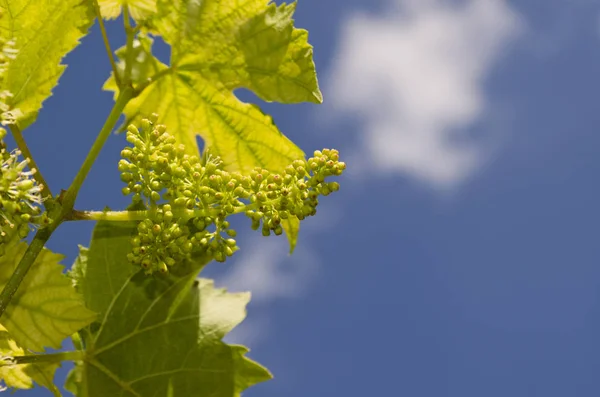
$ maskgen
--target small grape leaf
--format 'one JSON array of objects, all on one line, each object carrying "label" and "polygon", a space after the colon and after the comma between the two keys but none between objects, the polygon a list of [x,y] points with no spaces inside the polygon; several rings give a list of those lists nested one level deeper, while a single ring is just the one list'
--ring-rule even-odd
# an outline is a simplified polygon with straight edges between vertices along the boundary
[{"label": "small grape leaf", "polygon": [[116,19],[121,13],[122,7],[127,5],[131,17],[138,21],[142,20],[146,18],[157,11],[156,0],[98,0],[99,5],[102,17],[105,19]]},{"label": "small grape leaf", "polygon": [[[220,289],[215,289],[211,281],[195,278],[204,262],[194,264],[180,264],[167,276],[156,274],[148,277],[141,269],[123,280],[121,271],[112,281],[121,280],[116,290],[111,289],[112,300],[107,308],[100,327],[89,341],[82,365],[77,371],[83,371],[85,382],[78,381],[79,373],[70,374],[69,387],[89,397],[118,395],[126,396],[168,395],[173,397],[204,396],[225,397],[238,396],[247,387],[270,378],[269,371],[244,356],[248,349],[242,346],[224,344],[220,339],[245,317],[245,307],[249,299],[249,293],[230,294]],[[132,268],[123,255],[114,256],[129,246],[129,241],[124,238],[115,239],[114,234],[122,235],[125,228],[109,230],[119,225],[99,222],[89,250],[86,271],[77,273],[86,280],[78,280],[78,285],[104,284],[106,280],[100,281],[95,278],[113,274],[105,269]],[[89,303],[96,301],[94,294],[84,294]],[[101,302],[105,302],[106,295],[102,294]],[[89,289],[99,294],[99,289]],[[179,268],[179,275],[172,274]]]},{"label": "small grape leaf", "polygon": [[[238,1],[208,0],[200,3],[190,0],[158,1],[158,13],[148,20],[149,32],[161,35],[171,47],[171,68],[152,57],[148,59],[162,74],[124,109],[127,123],[136,122],[154,112],[160,114],[160,119],[186,148],[189,153],[198,154],[196,136],[200,135],[214,154],[221,157],[227,169],[246,172],[258,166],[274,171],[280,171],[293,160],[304,157],[303,152],[277,129],[271,117],[263,113],[258,106],[241,102],[232,91],[243,86],[251,90],[264,100],[294,103],[306,101],[319,103],[323,100],[318,87],[312,55],[312,48],[308,43],[306,30],[294,29],[292,15],[296,4],[276,6],[263,0]],[[112,76],[103,88],[117,92]]]},{"label": "small grape leaf", "polygon": [[205,342],[216,341],[220,340],[236,326],[243,321],[246,316],[246,306],[250,300],[250,293],[229,293],[223,288],[218,289],[214,287],[214,281],[210,279],[200,278],[196,280],[197,288],[200,292],[199,304],[201,330]]},{"label": "small grape leaf", "polygon": [[[153,39],[145,34],[139,33],[133,41],[133,51],[131,73],[130,78],[132,83],[136,85],[143,83],[156,74],[167,69],[166,65],[162,63],[152,55],[152,51]],[[117,68],[117,72],[121,79],[123,79],[126,64],[125,60],[127,51],[127,46],[123,46],[115,51],[118,60],[116,64]],[[103,89],[118,92],[119,89],[114,78],[111,73],[111,77],[104,84]],[[127,119],[124,124],[120,127],[120,131],[124,131],[129,123]]]},{"label": "small grape leaf", "polygon": [[44,100],[50,96],[66,66],[60,63],[63,57],[77,46],[81,37],[85,35],[93,20],[93,11],[89,1],[75,0],[43,0],[39,1],[23,0],[1,0],[0,11],[4,16],[0,19],[0,30],[4,36],[14,40],[17,53],[15,58],[10,63],[0,90],[9,92],[13,95],[7,101],[19,128],[24,129],[35,120]]},{"label": "small grape leaf", "polygon": [[[4,381],[6,387],[17,389],[30,389],[34,387],[34,381],[40,385],[45,387],[52,391],[55,396],[61,396],[60,392],[54,384],[53,379],[55,371],[59,367],[59,363],[38,363],[36,364],[24,364],[0,367],[0,380]],[[4,360],[14,357],[27,355],[24,349],[15,342],[4,327],[0,324],[0,354]]]},{"label": "small grape leaf", "polygon": [[83,364],[80,362],[76,362],[74,368],[69,372],[65,381],[64,389],[70,392],[76,396],[83,396]]},{"label": "small grape leaf", "polygon": [[[43,249],[25,277],[4,313],[0,322],[8,331],[18,344],[24,348],[40,352],[45,347],[60,348],[62,340],[89,324],[96,318],[96,314],[85,307],[82,297],[74,289],[71,282],[63,273],[63,266],[58,263],[64,256],[53,253],[49,250]],[[0,257],[0,289],[3,289],[17,266],[27,247],[26,243],[22,242],[8,246],[4,256]]]},{"label": "small grape leaf", "polygon": [[290,250],[289,253],[292,254],[296,246],[299,233],[300,225],[300,220],[295,216],[290,215],[287,219],[281,221],[281,225],[285,232],[290,246]]}]

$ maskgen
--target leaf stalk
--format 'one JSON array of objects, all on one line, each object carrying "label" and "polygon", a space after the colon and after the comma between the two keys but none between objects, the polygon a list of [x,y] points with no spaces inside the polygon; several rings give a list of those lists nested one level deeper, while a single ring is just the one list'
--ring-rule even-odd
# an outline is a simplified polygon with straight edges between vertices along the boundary
[{"label": "leaf stalk", "polygon": [[106,30],[98,2],[98,0],[93,0],[94,9],[101,31],[104,43],[116,83],[118,87],[122,88],[120,78],[118,71],[113,53],[108,38]]},{"label": "leaf stalk", "polygon": [[[137,221],[141,221],[148,218],[152,218],[156,211],[149,208],[149,210],[115,211],[83,211],[73,210],[70,215],[65,221],[79,221],[83,220],[102,221],[116,222]],[[176,208],[172,209],[173,217],[187,219],[207,216],[214,217],[218,216],[221,211],[219,207],[213,207],[206,209],[197,209],[193,210],[182,208]],[[270,205],[275,204],[281,199],[276,199],[263,202],[251,203],[235,208],[233,212],[227,215],[233,215],[245,212],[251,210],[255,210],[264,205]]]},{"label": "leaf stalk", "polygon": [[135,37],[136,31],[131,25],[129,10],[126,4],[123,7],[123,14],[124,26],[126,34],[126,61],[124,74],[123,79],[123,85],[127,86],[131,86],[131,74],[133,63],[133,42]]},{"label": "leaf stalk", "polygon": [[56,363],[64,361],[81,361],[84,357],[84,351],[68,351],[64,352],[47,354],[40,354],[21,356],[14,356],[0,361],[0,367],[6,366],[30,364],[45,363]]}]

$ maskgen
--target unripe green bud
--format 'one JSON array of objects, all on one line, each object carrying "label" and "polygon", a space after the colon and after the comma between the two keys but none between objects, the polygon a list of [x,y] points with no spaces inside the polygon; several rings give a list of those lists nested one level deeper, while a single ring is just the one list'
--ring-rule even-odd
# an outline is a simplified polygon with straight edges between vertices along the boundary
[{"label": "unripe green bud", "polygon": [[339,183],[335,182],[331,182],[329,183],[328,184],[328,188],[333,192],[334,192],[338,191],[340,187]]},{"label": "unripe green bud", "polygon": [[133,180],[133,175],[131,173],[127,172],[122,172],[120,176],[122,181],[125,182],[129,182]]},{"label": "unripe green bud", "polygon": [[225,256],[223,252],[217,251],[216,253],[215,251],[214,257],[217,262],[224,262],[225,260]]},{"label": "unripe green bud", "polygon": [[128,133],[129,134],[127,135],[132,134],[135,136],[139,136],[139,131],[135,125],[130,124],[127,129]]},{"label": "unripe green bud", "polygon": [[119,161],[118,165],[118,169],[120,172],[124,172],[129,170],[130,164],[127,160],[123,160],[123,159]]},{"label": "unripe green bud", "polygon": [[151,262],[149,258],[144,258],[141,262],[141,267],[145,269],[149,269],[151,265]]},{"label": "unripe green bud", "polygon": [[23,239],[24,238],[29,234],[29,227],[27,223],[20,225],[17,233],[19,238]]},{"label": "unripe green bud", "polygon": [[163,262],[160,262],[158,266],[158,271],[163,274],[166,274],[168,271],[167,265]]},{"label": "unripe green bud", "polygon": [[236,237],[237,233],[234,229],[228,229],[226,232],[227,235],[231,237]]},{"label": "unripe green bud", "polygon": [[178,207],[182,207],[186,205],[187,199],[183,197],[179,197],[174,200],[173,204]]},{"label": "unripe green bud", "polygon": [[27,179],[17,183],[17,188],[22,191],[26,191],[32,189],[34,185],[34,181],[30,179]]},{"label": "unripe green bud", "polygon": [[154,191],[152,191],[150,195],[151,200],[152,200],[156,202],[160,200],[160,194],[158,192]]}]

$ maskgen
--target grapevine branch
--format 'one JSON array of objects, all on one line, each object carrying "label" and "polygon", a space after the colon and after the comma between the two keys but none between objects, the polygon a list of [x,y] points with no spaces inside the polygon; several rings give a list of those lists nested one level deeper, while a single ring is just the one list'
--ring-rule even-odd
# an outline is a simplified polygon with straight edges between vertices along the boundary
[{"label": "grapevine branch", "polygon": [[[86,220],[101,221],[123,222],[128,221],[139,221],[154,217],[157,213],[156,209],[151,210],[115,211],[81,211],[73,210],[70,217],[66,221]],[[209,209],[197,209],[191,210],[183,208],[172,209],[173,216],[177,218],[188,219],[210,216],[217,217],[222,210],[216,207]],[[281,199],[276,199],[268,201],[248,204],[244,206],[235,208],[229,215],[233,215],[255,210],[262,206],[269,205],[276,205]]]},{"label": "grapevine branch", "polygon": [[62,199],[62,208],[58,208],[50,217],[53,221],[46,227],[39,229],[30,245],[28,247],[11,277],[0,294],[0,318],[1,318],[26,275],[46,243],[57,227],[68,217],[72,210],[75,200],[82,185],[98,155],[103,146],[117,122],[125,106],[133,96],[133,90],[128,87],[121,92],[110,113],[74,180]]},{"label": "grapevine branch", "polygon": [[76,197],[82,185],[90,170],[111,132],[114,128],[123,110],[127,104],[133,97],[133,89],[127,86],[119,95],[105,123],[95,141],[79,171],[75,177],[71,185],[68,189],[62,201],[63,209],[62,213],[63,219],[72,211]]}]

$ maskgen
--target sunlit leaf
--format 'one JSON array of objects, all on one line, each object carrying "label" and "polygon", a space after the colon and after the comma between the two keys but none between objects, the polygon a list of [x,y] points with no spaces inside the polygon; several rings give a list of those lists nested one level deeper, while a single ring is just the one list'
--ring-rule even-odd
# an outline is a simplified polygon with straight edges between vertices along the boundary
[{"label": "sunlit leaf", "polygon": [[[45,347],[60,348],[63,340],[78,330],[92,322],[97,315],[86,307],[81,296],[74,289],[72,283],[63,273],[64,267],[58,263],[64,257],[44,249],[37,258],[22,282],[3,315],[0,322],[21,347],[39,352]],[[27,247],[26,243],[22,242],[8,247],[5,255],[0,258],[0,290],[4,287],[17,266]]]},{"label": "sunlit leaf", "polygon": [[3,16],[0,20],[0,30],[5,36],[14,40],[14,47],[17,51],[16,58],[11,61],[2,84],[0,91],[6,90],[13,95],[8,100],[9,107],[15,110],[14,115],[21,129],[25,128],[35,120],[42,104],[51,94],[66,66],[61,64],[63,57],[77,46],[81,37],[85,35],[93,19],[91,1],[73,0],[1,0],[0,9]]},{"label": "sunlit leaf", "polygon": [[[229,1],[208,0],[202,2],[180,1],[159,1],[157,15],[150,20],[149,32],[161,34],[164,40],[172,46],[171,69],[153,58],[147,58],[148,64],[163,75],[148,87],[124,109],[128,122],[137,121],[154,113],[159,113],[159,122],[169,125],[169,130],[185,145],[188,152],[197,154],[196,136],[200,135],[214,154],[222,158],[227,169],[248,171],[257,166],[278,172],[293,160],[304,157],[303,152],[279,131],[271,117],[265,114],[255,105],[244,103],[234,95],[234,90],[243,87],[253,91],[264,100],[294,103],[306,101],[318,103],[322,101],[312,58],[312,47],[308,44],[306,31],[293,28],[292,14],[296,4],[276,6],[263,0]],[[104,88],[117,91],[111,78]]]},{"label": "sunlit leaf", "polygon": [[123,6],[127,6],[130,14],[135,20],[142,20],[146,18],[157,10],[156,4],[156,0],[98,0],[102,16],[106,19],[112,19],[116,18],[121,14]]},{"label": "sunlit leaf", "polygon": [[[45,387],[52,391],[55,396],[61,396],[60,392],[53,383],[54,374],[59,365],[58,363],[39,363],[35,364],[25,364],[5,366],[0,366],[0,378],[6,387],[17,389],[30,389],[34,387],[34,381],[40,385]],[[0,354],[5,362],[10,361],[12,357],[28,355],[28,353],[15,342],[4,327],[0,325]]]}]

